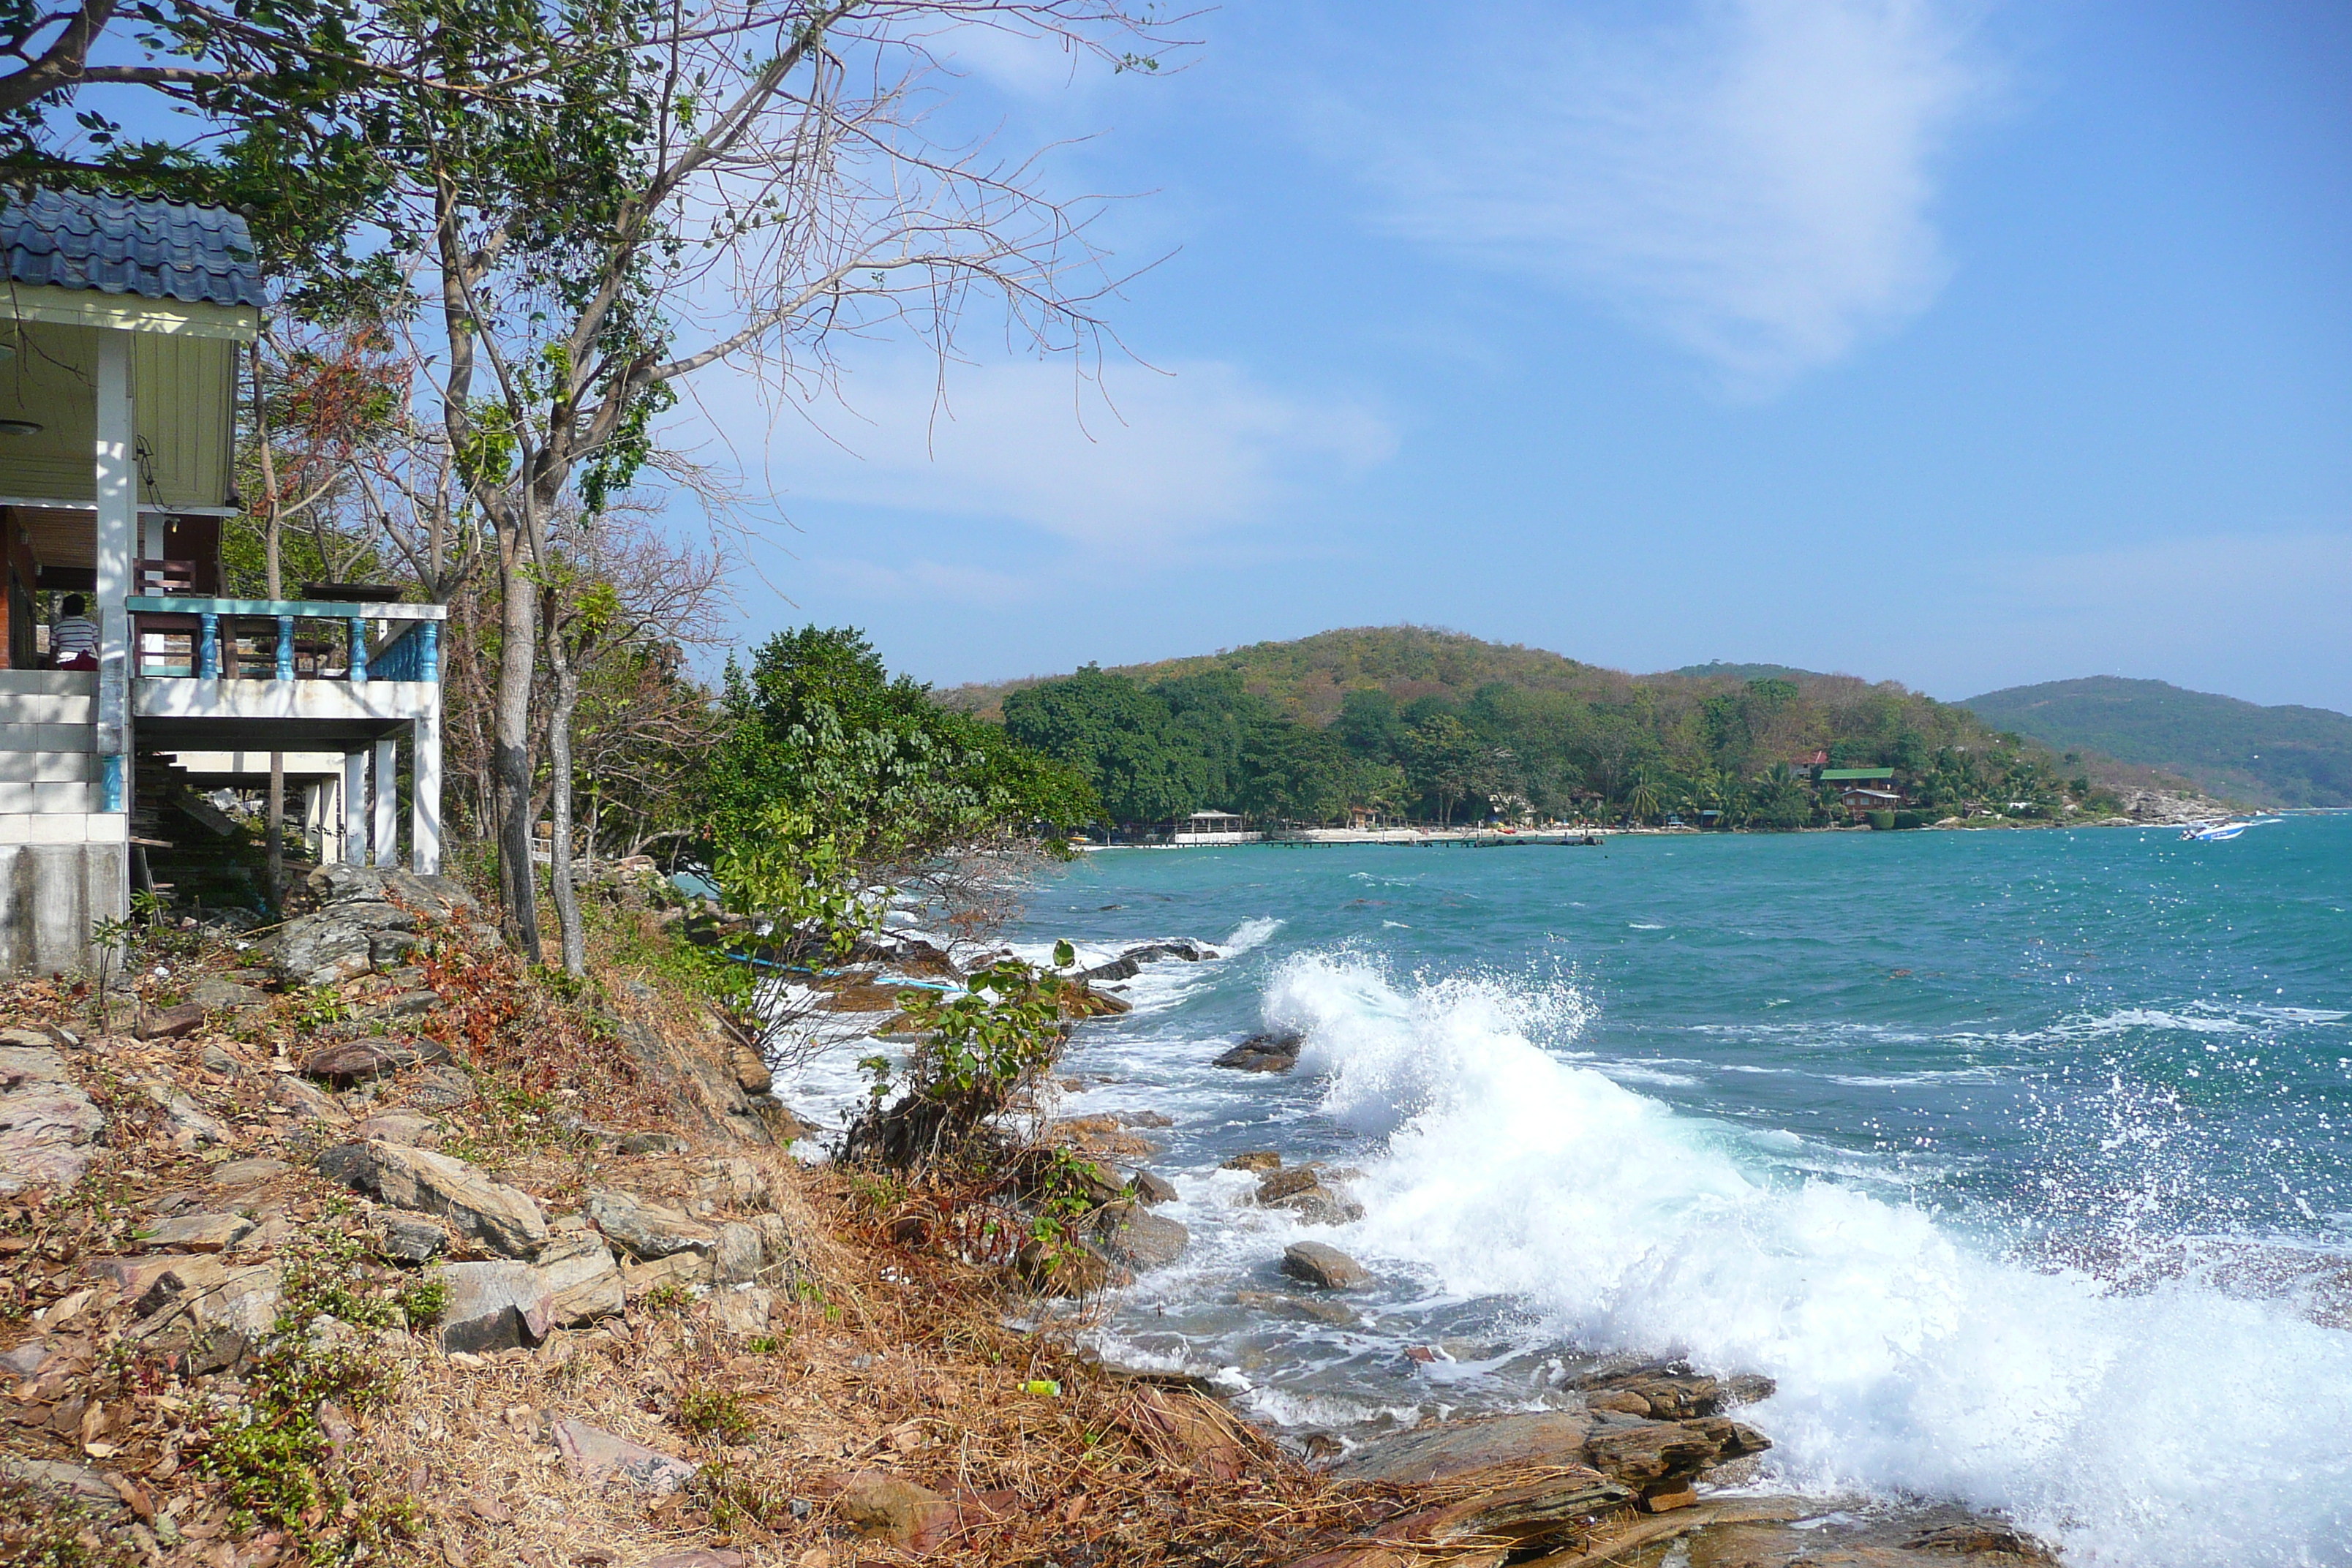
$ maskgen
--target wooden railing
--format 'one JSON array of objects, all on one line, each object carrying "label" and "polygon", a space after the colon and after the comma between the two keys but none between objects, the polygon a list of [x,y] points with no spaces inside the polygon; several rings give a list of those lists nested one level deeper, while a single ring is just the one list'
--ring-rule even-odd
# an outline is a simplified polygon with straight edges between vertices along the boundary
[{"label": "wooden railing", "polygon": [[[133,627],[133,674],[182,675],[203,679],[236,679],[382,680],[438,682],[438,625],[447,615],[444,605],[223,599],[171,595],[131,596],[124,602]],[[188,652],[177,659],[163,654],[167,668],[150,670],[149,637],[187,637]],[[273,645],[274,658],[246,659],[238,646],[247,639]],[[329,623],[334,634],[326,639],[297,637],[300,623]],[[370,649],[371,622],[398,623],[381,647]]]}]

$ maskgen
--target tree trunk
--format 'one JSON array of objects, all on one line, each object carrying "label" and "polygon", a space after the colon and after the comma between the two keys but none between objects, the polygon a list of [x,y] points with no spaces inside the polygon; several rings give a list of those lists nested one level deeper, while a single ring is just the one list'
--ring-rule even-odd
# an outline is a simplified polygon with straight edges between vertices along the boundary
[{"label": "tree trunk", "polygon": [[539,586],[527,568],[527,544],[513,525],[501,530],[502,642],[494,706],[493,772],[498,806],[501,896],[505,904],[505,931],[509,942],[533,964],[541,960],[532,852],[533,799],[530,711],[539,626]]},{"label": "tree trunk", "polygon": [[559,923],[563,970],[574,978],[586,976],[584,941],[572,873],[572,830],[573,765],[571,727],[580,691],[577,673],[560,630],[551,626],[547,640],[548,655],[556,683],[549,732],[551,785],[551,884]]}]

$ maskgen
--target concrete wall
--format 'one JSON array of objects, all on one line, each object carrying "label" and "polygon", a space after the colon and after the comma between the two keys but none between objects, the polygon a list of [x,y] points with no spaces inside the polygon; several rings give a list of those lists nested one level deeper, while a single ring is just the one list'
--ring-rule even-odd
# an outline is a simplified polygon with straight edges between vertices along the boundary
[{"label": "concrete wall", "polygon": [[94,965],[87,936],[95,921],[127,918],[123,889],[128,887],[127,846],[121,843],[0,844],[0,975],[23,976],[84,971]]}]

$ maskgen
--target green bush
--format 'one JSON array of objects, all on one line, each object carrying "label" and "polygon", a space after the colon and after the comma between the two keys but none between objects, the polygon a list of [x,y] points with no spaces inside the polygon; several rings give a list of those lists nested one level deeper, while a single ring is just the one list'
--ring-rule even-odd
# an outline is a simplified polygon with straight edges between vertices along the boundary
[{"label": "green bush", "polygon": [[1870,826],[1874,830],[1893,830],[1896,826],[1895,811],[1883,809],[1871,811],[1866,814]]}]

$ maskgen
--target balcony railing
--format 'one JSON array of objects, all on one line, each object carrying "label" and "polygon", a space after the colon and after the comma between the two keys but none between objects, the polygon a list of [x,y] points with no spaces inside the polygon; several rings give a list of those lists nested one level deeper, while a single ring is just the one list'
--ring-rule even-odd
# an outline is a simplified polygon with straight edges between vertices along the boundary
[{"label": "balcony railing", "polygon": [[[133,673],[143,676],[289,680],[301,679],[438,682],[438,626],[447,614],[443,605],[221,599],[172,595],[132,596],[124,601],[133,626]],[[393,623],[393,628],[380,647],[370,648],[371,622]],[[166,646],[184,641],[184,651]]]}]

